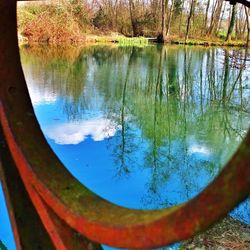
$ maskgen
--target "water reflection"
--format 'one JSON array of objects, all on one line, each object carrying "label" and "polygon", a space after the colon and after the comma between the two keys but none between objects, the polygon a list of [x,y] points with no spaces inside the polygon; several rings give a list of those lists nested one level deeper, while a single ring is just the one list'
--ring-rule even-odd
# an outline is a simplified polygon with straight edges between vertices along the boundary
[{"label": "water reflection", "polygon": [[199,192],[217,175],[221,168],[231,156],[245,135],[250,123],[250,97],[249,70],[244,59],[247,52],[243,50],[232,50],[213,48],[163,47],[151,46],[144,48],[128,47],[90,46],[79,48],[72,48],[25,47],[21,49],[22,63],[36,113],[42,129],[50,145],[66,166],[80,181],[103,197],[117,204],[129,207],[147,209],[171,206],[190,199]]},{"label": "water reflection", "polygon": [[83,141],[89,136],[95,141],[101,141],[107,138],[115,136],[116,130],[116,125],[110,120],[102,118],[96,118],[92,119],[89,119],[85,121],[77,122],[69,122],[56,125],[51,125],[43,128],[44,132],[48,138],[54,140],[56,144],[60,144],[64,145],[71,144],[78,144]]}]

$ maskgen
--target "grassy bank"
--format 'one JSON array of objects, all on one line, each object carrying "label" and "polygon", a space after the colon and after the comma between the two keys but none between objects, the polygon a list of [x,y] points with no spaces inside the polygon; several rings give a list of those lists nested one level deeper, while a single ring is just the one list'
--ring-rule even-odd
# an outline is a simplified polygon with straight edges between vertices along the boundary
[{"label": "grassy bank", "polygon": [[182,39],[172,39],[170,42],[173,44],[190,45],[208,46],[222,46],[239,47],[244,47],[246,46],[246,42],[242,40],[235,40],[227,41],[220,39],[213,40],[195,39],[189,39],[186,41]]},{"label": "grassy bank", "polygon": [[[95,43],[108,44],[117,44],[120,46],[136,46],[143,47],[153,43],[157,43],[157,40],[153,38],[137,37],[132,38],[123,36],[123,35],[115,33],[111,33],[110,35],[94,34],[83,34],[76,37],[72,36],[68,39],[59,39],[53,36],[53,38],[49,40],[37,39],[31,39],[26,37],[19,33],[19,43],[21,44],[30,43],[28,44],[37,43],[45,43],[57,45],[58,44],[91,44]],[[184,45],[193,46],[204,46],[208,47],[212,46],[223,47],[245,47],[246,45],[245,41],[240,40],[238,41],[231,41],[229,42],[221,40],[206,40],[190,39],[186,41],[181,39],[177,39],[173,38],[174,39],[170,39],[168,44]]]}]

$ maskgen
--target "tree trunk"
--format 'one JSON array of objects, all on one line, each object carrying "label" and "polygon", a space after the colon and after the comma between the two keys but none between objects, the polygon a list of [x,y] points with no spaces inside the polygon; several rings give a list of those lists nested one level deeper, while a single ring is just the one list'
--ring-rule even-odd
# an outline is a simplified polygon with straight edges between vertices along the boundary
[{"label": "tree trunk", "polygon": [[250,47],[250,22],[249,13],[249,9],[245,6],[246,21],[247,23],[247,35],[246,46],[249,47]]},{"label": "tree trunk", "polygon": [[166,0],[162,0],[162,41],[165,42],[166,38]]},{"label": "tree trunk", "polygon": [[189,15],[187,20],[187,24],[185,37],[185,41],[187,41],[189,34],[190,29],[191,19],[193,15],[196,3],[196,0],[191,0],[191,3]]},{"label": "tree trunk", "polygon": [[204,23],[204,31],[208,30],[207,29],[207,27],[208,13],[210,5],[210,0],[208,0],[206,8],[205,18]]},{"label": "tree trunk", "polygon": [[235,19],[236,19],[235,22],[235,34],[237,39],[239,39],[240,35],[240,21],[238,15],[238,14],[237,12]]},{"label": "tree trunk", "polygon": [[166,39],[168,39],[169,34],[170,30],[170,26],[172,18],[173,11],[175,2],[175,0],[172,0],[172,2],[169,14],[167,26],[166,31]]},{"label": "tree trunk", "polygon": [[216,31],[215,32],[215,33],[219,32],[217,31],[220,30],[222,25],[222,23],[226,9],[226,2],[224,2],[224,5],[221,16],[220,17],[218,26]]},{"label": "tree trunk", "polygon": [[245,20],[242,32],[242,36],[244,37],[245,32],[246,34],[247,24],[247,19],[245,19]]},{"label": "tree trunk", "polygon": [[244,11],[244,7],[245,6],[241,5],[239,11],[237,11],[238,13],[238,19],[237,17],[238,23],[238,27],[239,33],[237,38],[240,40],[242,40],[243,37],[246,29],[246,22],[244,20],[245,15]]},{"label": "tree trunk", "polygon": [[225,0],[217,0],[216,8],[213,16],[211,22],[210,26],[208,30],[207,35],[210,36],[215,33],[213,32],[216,31],[219,23],[221,13],[223,2]]},{"label": "tree trunk", "polygon": [[231,40],[231,36],[235,25],[236,15],[236,4],[232,6],[232,13],[230,22],[227,34],[226,41],[230,41]]},{"label": "tree trunk", "polygon": [[132,30],[132,36],[135,36],[136,37],[140,35],[140,33],[137,20],[136,21],[135,10],[135,6],[133,0],[129,0],[129,7],[130,15]]},{"label": "tree trunk", "polygon": [[162,42],[163,43],[167,40],[166,31],[166,8],[168,4],[168,0],[162,0],[162,19],[161,26],[162,30],[161,28],[161,33],[158,37],[158,42]]},{"label": "tree trunk", "polygon": [[180,16],[179,30],[179,36],[181,36],[181,29],[182,25],[183,13],[184,4],[184,0],[182,2],[182,4]]},{"label": "tree trunk", "polygon": [[210,24],[207,30],[206,34],[208,34],[209,29],[211,26],[213,22],[215,14],[215,10],[217,6],[218,2],[218,0],[214,1],[213,2],[212,7],[210,20]]}]

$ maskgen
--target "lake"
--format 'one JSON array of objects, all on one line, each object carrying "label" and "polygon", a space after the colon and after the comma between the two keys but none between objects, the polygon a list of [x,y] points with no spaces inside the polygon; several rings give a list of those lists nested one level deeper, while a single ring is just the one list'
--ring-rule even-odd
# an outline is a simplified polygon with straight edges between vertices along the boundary
[{"label": "lake", "polygon": [[[102,197],[116,204],[130,208],[145,209],[156,209],[173,206],[190,200],[208,185],[220,171],[235,151],[246,134],[250,124],[250,72],[244,49],[234,49],[195,47],[169,46],[124,47],[113,45],[92,45],[94,46],[73,47],[24,46],[20,49],[23,68],[36,115],[48,143],[69,171],[83,184]],[[230,214],[245,223],[250,224],[250,199],[248,199]],[[7,245],[2,235],[0,233],[0,238]]]}]

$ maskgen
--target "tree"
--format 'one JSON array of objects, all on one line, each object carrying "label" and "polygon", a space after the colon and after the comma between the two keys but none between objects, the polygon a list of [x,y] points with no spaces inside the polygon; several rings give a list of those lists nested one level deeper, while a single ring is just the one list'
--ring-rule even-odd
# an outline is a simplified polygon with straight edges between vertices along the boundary
[{"label": "tree", "polygon": [[175,2],[175,0],[172,0],[171,7],[169,13],[167,26],[166,33],[166,39],[168,39],[169,34],[170,30],[170,26],[172,18],[174,8]]},{"label": "tree", "polygon": [[222,12],[220,16],[219,23],[216,30],[215,29],[215,33],[219,32],[217,31],[221,29],[222,24],[226,10],[226,2],[223,3],[224,6]]},{"label": "tree", "polygon": [[211,17],[211,21],[210,26],[207,32],[207,35],[210,36],[215,33],[213,32],[218,29],[217,28],[219,23],[219,22],[222,9],[223,4],[223,0],[216,0],[214,15]]},{"label": "tree", "polygon": [[145,13],[144,6],[144,2],[142,1],[129,0],[129,5],[130,19],[132,28],[132,32],[134,37],[142,36],[143,34],[143,26],[145,19]]},{"label": "tree", "polygon": [[232,12],[229,26],[227,34],[226,41],[230,41],[231,39],[233,28],[234,30],[236,15],[236,4],[232,6]]},{"label": "tree", "polygon": [[162,6],[162,10],[161,25],[161,33],[158,37],[158,41],[163,43],[167,40],[166,31],[166,9],[168,5],[168,0],[162,0],[161,2]]},{"label": "tree", "polygon": [[187,41],[189,34],[190,29],[191,19],[194,14],[195,7],[196,5],[196,1],[198,0],[191,0],[191,2],[190,11],[188,16],[187,23],[185,38],[185,41]]},{"label": "tree", "polygon": [[179,29],[179,35],[181,35],[181,29],[182,25],[183,13],[184,5],[184,1],[182,1],[182,4],[180,10],[180,14]]},{"label": "tree", "polygon": [[206,10],[204,24],[204,29],[206,32],[207,28],[208,14],[209,9],[210,5],[210,0],[207,1]]},{"label": "tree", "polygon": [[249,9],[247,9],[246,5],[245,7],[246,20],[247,26],[247,39],[246,46],[249,47],[250,47],[250,22],[249,13]]},{"label": "tree", "polygon": [[139,32],[138,33],[137,22],[135,16],[135,6],[133,0],[129,0],[129,7],[130,15],[132,30],[133,34],[131,35],[136,36],[140,35],[138,34]]}]

